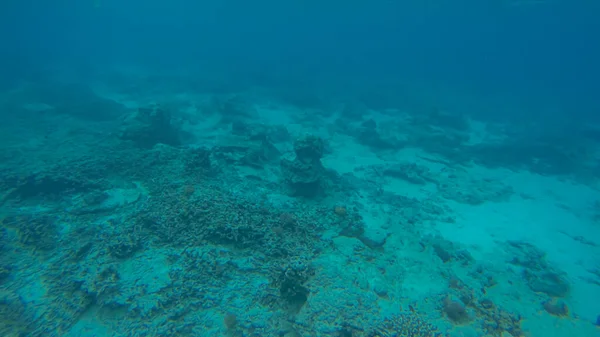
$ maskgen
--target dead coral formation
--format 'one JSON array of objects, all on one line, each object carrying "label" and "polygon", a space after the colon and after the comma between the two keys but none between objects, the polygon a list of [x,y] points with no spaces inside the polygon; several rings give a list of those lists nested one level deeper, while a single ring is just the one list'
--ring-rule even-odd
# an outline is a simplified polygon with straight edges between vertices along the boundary
[{"label": "dead coral formation", "polygon": [[296,196],[313,197],[317,195],[321,192],[325,170],[320,161],[324,153],[324,143],[321,138],[314,136],[308,136],[297,140],[294,144],[294,149],[296,156],[294,160],[290,160],[282,159],[281,164],[284,175],[284,179],[291,189],[291,193]]}]

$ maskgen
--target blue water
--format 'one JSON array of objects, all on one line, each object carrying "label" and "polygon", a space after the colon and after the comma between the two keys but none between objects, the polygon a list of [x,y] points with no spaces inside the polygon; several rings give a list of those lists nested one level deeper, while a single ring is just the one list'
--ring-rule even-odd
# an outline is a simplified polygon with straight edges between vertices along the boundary
[{"label": "blue water", "polygon": [[402,331],[417,329],[416,336],[492,336],[599,336],[600,298],[600,56],[600,4],[592,1],[531,0],[457,1],[291,1],[89,0],[39,1],[5,1],[0,6],[0,216],[0,335],[5,336],[382,336],[403,336]]}]

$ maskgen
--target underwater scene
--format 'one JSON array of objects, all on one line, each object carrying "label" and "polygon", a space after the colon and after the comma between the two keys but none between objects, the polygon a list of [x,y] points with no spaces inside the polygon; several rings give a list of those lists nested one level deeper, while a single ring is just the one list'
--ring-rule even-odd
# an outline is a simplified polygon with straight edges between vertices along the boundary
[{"label": "underwater scene", "polygon": [[600,33],[600,2],[581,0],[371,0],[251,0],[66,0],[60,1],[6,0],[0,6],[0,337],[213,337],[600,337]]}]

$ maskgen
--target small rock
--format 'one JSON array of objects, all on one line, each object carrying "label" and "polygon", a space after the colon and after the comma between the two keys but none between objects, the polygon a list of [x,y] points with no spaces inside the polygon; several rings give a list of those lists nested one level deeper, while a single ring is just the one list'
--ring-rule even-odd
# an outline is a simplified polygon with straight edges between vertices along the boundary
[{"label": "small rock", "polygon": [[553,271],[546,271],[539,273],[533,273],[526,270],[525,275],[528,285],[533,292],[543,293],[551,297],[565,297],[569,293],[570,287],[568,281],[561,275]]},{"label": "small rock", "polygon": [[545,311],[552,315],[557,316],[567,316],[569,311],[568,307],[565,302],[559,300],[553,299],[552,299],[545,301],[543,304]]},{"label": "small rock", "polygon": [[382,247],[385,243],[390,234],[389,232],[381,228],[370,228],[366,227],[364,232],[359,238],[364,244],[370,248],[375,248]]},{"label": "small rock", "polygon": [[379,280],[377,280],[373,283],[372,287],[373,291],[380,297],[387,297],[388,295],[388,290],[384,283]]}]

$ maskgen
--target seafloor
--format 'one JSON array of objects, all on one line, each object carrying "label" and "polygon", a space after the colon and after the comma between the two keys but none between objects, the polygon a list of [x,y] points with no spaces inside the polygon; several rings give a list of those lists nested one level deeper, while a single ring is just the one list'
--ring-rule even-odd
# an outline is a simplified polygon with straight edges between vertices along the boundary
[{"label": "seafloor", "polygon": [[600,249],[599,132],[593,130],[547,135],[524,125],[486,123],[437,107],[377,109],[355,100],[279,96],[263,88],[236,92],[208,92],[176,79],[149,77],[105,80],[90,84],[56,82],[28,83],[0,95],[0,212],[0,336],[249,336],[429,337],[433,336],[556,337],[600,336]]}]

